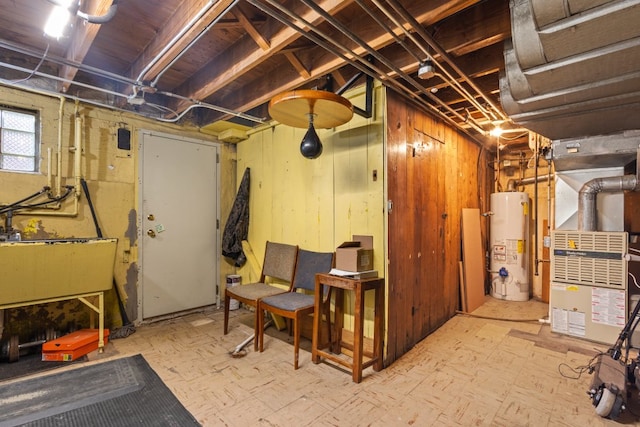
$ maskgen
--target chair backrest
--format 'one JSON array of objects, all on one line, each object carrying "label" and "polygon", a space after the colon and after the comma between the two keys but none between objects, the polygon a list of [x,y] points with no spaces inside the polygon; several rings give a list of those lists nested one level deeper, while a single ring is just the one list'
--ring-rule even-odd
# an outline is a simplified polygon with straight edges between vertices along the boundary
[{"label": "chair backrest", "polygon": [[266,276],[284,281],[291,284],[294,278],[296,262],[298,250],[298,246],[267,241],[266,246],[265,255],[262,272],[261,282],[264,282]]},{"label": "chair backrest", "polygon": [[299,249],[294,281],[293,286],[293,290],[299,289],[303,289],[311,291],[315,290],[315,275],[318,273],[327,273],[332,269],[334,260],[334,253],[327,253],[310,251],[302,249]]}]

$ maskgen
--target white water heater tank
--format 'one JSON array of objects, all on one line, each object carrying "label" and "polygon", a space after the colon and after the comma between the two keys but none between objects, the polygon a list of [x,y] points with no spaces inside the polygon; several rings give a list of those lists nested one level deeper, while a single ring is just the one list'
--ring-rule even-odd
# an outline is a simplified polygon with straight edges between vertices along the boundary
[{"label": "white water heater tank", "polygon": [[528,250],[529,222],[530,215],[529,210],[530,206],[528,194],[523,192],[503,192],[491,194],[490,199],[491,210],[490,221],[490,260],[491,282],[491,296],[500,299],[514,301],[528,301],[530,296],[528,268],[529,258]]}]

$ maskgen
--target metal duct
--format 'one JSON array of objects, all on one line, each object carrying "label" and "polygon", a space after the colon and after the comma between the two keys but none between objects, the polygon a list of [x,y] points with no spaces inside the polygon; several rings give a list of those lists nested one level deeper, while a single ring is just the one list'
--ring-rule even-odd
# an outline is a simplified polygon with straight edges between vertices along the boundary
[{"label": "metal duct", "polygon": [[510,4],[512,27],[512,42],[505,45],[505,71],[499,80],[502,105],[513,121],[550,139],[555,139],[604,134],[639,128],[636,118],[640,111],[640,75],[637,65],[640,59],[640,0],[595,0],[591,1],[571,0],[560,2],[553,0],[513,0]]},{"label": "metal duct", "polygon": [[552,160],[556,171],[563,171],[580,169],[603,168],[625,166],[636,159],[640,142],[640,130],[633,130],[610,135],[602,135],[580,138],[561,139],[552,142]]},{"label": "metal duct", "polygon": [[579,193],[578,220],[578,231],[597,231],[597,221],[596,198],[597,194],[601,192],[611,192],[634,191],[638,191],[638,178],[634,175],[626,175],[621,176],[592,179],[583,185]]}]

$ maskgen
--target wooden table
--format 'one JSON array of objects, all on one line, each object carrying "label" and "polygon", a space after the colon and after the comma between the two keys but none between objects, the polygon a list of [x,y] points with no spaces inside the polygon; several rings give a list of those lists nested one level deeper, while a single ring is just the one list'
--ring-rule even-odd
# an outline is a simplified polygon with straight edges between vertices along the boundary
[{"label": "wooden table", "polygon": [[[312,362],[318,364],[324,358],[346,367],[352,371],[353,381],[357,383],[362,382],[362,370],[372,365],[375,372],[383,369],[382,340],[384,325],[384,278],[353,279],[326,274],[317,274],[315,281],[315,311],[312,341]],[[344,290],[353,292],[355,297],[353,343],[353,358],[340,357],[343,347],[348,348],[349,346],[342,342],[342,333],[344,309]],[[324,285],[336,290],[335,319],[330,342],[321,342],[320,327],[322,310],[321,306],[324,293]],[[375,302],[373,352],[364,352],[363,348],[364,334],[364,295],[367,290],[372,290],[375,294]],[[363,361],[365,355],[370,359]]]}]

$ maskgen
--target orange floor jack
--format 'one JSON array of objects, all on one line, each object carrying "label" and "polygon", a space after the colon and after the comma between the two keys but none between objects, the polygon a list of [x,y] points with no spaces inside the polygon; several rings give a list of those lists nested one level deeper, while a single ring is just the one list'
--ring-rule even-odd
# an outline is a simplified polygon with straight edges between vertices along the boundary
[{"label": "orange floor jack", "polygon": [[[99,337],[99,329],[82,329],[54,340],[45,342],[42,347],[42,361],[73,361],[89,353],[98,349]],[[105,346],[107,344],[109,333],[109,329],[104,329],[103,337]]]}]

